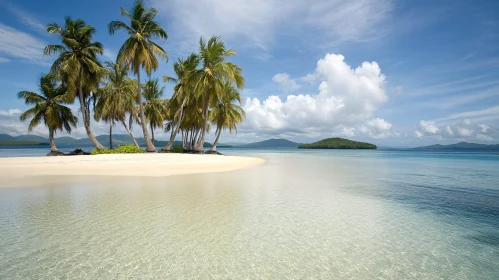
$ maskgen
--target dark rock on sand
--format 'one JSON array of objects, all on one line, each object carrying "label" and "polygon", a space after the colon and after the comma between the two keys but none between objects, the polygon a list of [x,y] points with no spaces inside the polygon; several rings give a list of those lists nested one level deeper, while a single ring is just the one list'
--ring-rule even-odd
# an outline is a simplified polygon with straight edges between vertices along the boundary
[{"label": "dark rock on sand", "polygon": [[46,155],[49,156],[64,156],[66,155],[62,152],[58,151],[51,151]]}]

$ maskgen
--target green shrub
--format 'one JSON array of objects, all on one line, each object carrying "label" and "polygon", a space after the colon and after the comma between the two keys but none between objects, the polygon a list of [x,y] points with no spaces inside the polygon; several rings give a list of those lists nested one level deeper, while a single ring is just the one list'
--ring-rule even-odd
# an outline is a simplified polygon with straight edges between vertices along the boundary
[{"label": "green shrub", "polygon": [[145,153],[145,151],[139,148],[132,144],[129,144],[125,145],[120,145],[115,149],[106,149],[100,150],[96,149],[92,150],[91,154],[93,155],[104,154],[121,154],[140,153]]},{"label": "green shrub", "polygon": [[183,153],[184,151],[183,147],[178,145],[176,145],[172,147],[171,150],[172,153]]}]

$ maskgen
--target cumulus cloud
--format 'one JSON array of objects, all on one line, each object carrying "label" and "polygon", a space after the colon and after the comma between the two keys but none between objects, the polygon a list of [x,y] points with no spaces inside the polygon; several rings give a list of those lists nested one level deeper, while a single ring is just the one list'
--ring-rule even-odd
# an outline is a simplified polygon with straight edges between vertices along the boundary
[{"label": "cumulus cloud", "polygon": [[21,114],[21,110],[17,109],[11,109],[7,110],[0,110],[0,116],[9,117],[17,116]]},{"label": "cumulus cloud", "polygon": [[494,141],[494,138],[490,136],[483,134],[477,134],[476,137],[478,140],[487,141]]},{"label": "cumulus cloud", "polygon": [[490,126],[484,124],[480,124],[479,127],[481,132],[486,133],[489,131],[490,127]]},{"label": "cumulus cloud", "polygon": [[286,73],[280,73],[275,75],[272,79],[275,83],[279,85],[280,89],[287,93],[290,92],[294,91],[300,88],[300,84],[299,86],[294,79],[291,79],[290,75]]},{"label": "cumulus cloud", "polygon": [[440,124],[434,121],[426,121],[424,120],[420,121],[419,126],[414,132],[416,137],[419,138],[426,136],[433,137],[439,139],[475,139],[487,141],[491,141],[494,139],[491,135],[487,135],[492,131],[490,126],[483,124],[477,125],[473,123],[471,119],[462,119],[461,121],[451,124]]},{"label": "cumulus cloud", "polygon": [[[385,90],[385,77],[381,72],[379,65],[375,62],[365,62],[360,66],[354,69],[345,62],[342,55],[328,54],[318,61],[316,69],[312,74],[320,81],[317,94],[308,94],[288,95],[284,101],[277,96],[270,96],[261,102],[258,98],[247,98],[244,107],[246,118],[245,125],[252,129],[269,130],[282,130],[299,129],[302,133],[315,131],[332,132],[338,132],[350,135],[354,134],[353,127],[360,125],[372,117],[377,108],[388,100]],[[376,119],[371,122],[374,129],[385,129],[388,123]],[[379,130],[371,135],[381,135]],[[371,128],[369,123],[367,127]]]},{"label": "cumulus cloud", "polygon": [[472,135],[473,133],[473,129],[468,128],[464,127],[456,127],[455,130],[457,131],[456,135],[462,137],[468,137]]},{"label": "cumulus cloud", "polygon": [[440,131],[435,122],[431,121],[420,120],[420,128],[423,133],[429,135],[434,135],[438,133]]},{"label": "cumulus cloud", "polygon": [[354,137],[355,135],[355,128],[343,128],[341,134],[347,137]]},{"label": "cumulus cloud", "polygon": [[370,138],[377,139],[383,139],[388,137],[392,135],[391,129],[393,125],[380,118],[374,118],[376,119],[369,120],[364,123],[360,128],[360,131],[364,133],[370,137]]}]

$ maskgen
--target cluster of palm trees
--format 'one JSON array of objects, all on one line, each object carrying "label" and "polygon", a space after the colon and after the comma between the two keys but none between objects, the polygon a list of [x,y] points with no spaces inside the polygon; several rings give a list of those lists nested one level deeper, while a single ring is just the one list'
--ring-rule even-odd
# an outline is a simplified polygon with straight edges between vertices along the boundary
[{"label": "cluster of palm trees", "polygon": [[[71,104],[78,98],[83,123],[88,136],[97,149],[105,149],[92,132],[90,120],[92,113],[95,120],[109,123],[110,148],[112,148],[112,127],[118,123],[125,128],[135,145],[139,146],[132,132],[132,124],[139,124],[142,129],[147,152],[155,152],[154,129],[163,129],[171,134],[168,144],[160,150],[169,151],[172,147],[175,139],[180,133],[184,149],[199,152],[203,150],[205,137],[211,126],[215,126],[215,140],[211,149],[215,151],[221,132],[225,129],[231,131],[242,122],[245,115],[241,106],[241,97],[239,91],[244,85],[244,79],[241,68],[226,59],[236,53],[231,49],[227,49],[219,37],[213,37],[206,41],[201,37],[199,44],[199,53],[194,53],[183,59],[179,59],[174,64],[175,77],[163,77],[163,82],[174,83],[173,96],[169,99],[162,98],[164,90],[158,79],[151,78],[151,73],[159,67],[158,57],[168,60],[167,54],[153,39],[167,39],[167,32],[154,20],[158,12],[152,8],[146,8],[141,0],[137,0],[129,12],[121,8],[121,14],[130,22],[112,21],[109,25],[109,31],[111,35],[120,30],[126,31],[129,36],[120,49],[115,62],[100,63],[98,56],[103,54],[103,47],[101,43],[92,41],[95,29],[80,19],[74,20],[67,16],[63,27],[55,23],[47,25],[47,31],[59,37],[61,41],[61,45],[48,45],[44,50],[45,55],[58,54],[48,74],[40,79],[40,94],[25,91],[18,93],[18,97],[25,99],[26,104],[35,105],[20,116],[22,121],[32,118],[29,127],[30,131],[42,121],[48,127],[52,152],[57,150],[54,141],[54,135],[58,130],[70,132],[77,124],[77,119],[66,105]],[[140,83],[142,70],[149,78],[144,84]],[[128,75],[131,71],[137,78],[132,80]]]}]

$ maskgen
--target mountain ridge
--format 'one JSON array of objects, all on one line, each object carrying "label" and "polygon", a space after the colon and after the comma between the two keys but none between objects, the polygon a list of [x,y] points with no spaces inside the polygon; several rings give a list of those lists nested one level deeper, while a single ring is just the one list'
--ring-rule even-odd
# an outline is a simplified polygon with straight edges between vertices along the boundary
[{"label": "mountain ridge", "polygon": [[458,143],[446,145],[438,144],[413,148],[413,150],[430,150],[457,151],[461,150],[466,151],[474,150],[495,151],[499,151],[499,144],[481,144],[466,142],[460,142]]}]

